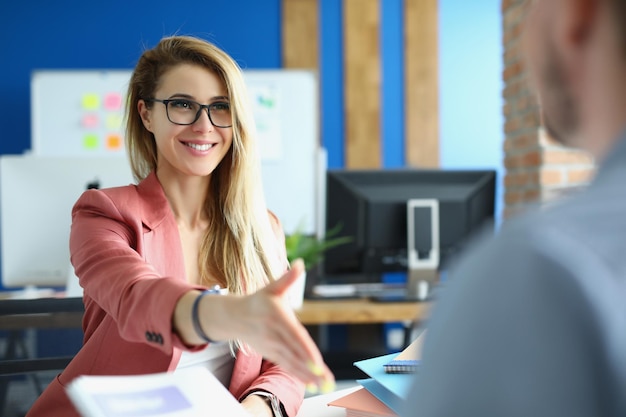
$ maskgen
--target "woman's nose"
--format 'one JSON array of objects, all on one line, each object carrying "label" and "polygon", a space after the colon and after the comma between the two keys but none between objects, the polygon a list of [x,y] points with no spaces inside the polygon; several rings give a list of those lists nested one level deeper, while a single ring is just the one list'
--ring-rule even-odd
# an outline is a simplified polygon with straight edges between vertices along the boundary
[{"label": "woman's nose", "polygon": [[208,109],[205,108],[201,110],[199,117],[193,125],[193,129],[197,131],[211,131],[215,128],[212,123],[209,117]]}]

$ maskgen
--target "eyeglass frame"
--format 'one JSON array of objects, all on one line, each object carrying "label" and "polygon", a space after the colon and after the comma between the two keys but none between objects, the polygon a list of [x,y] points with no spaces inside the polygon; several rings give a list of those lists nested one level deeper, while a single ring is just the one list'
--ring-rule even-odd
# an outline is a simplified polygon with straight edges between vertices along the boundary
[{"label": "eyeglass frame", "polygon": [[[190,99],[184,98],[163,99],[149,98],[142,99],[147,102],[156,102],[163,103],[165,107],[167,117],[170,122],[177,125],[186,126],[192,125],[197,122],[200,117],[202,110],[206,109],[209,120],[214,127],[223,128],[227,128],[232,127],[232,116],[231,119],[231,124],[226,126],[218,125],[214,123],[211,117],[211,109],[218,105],[228,104],[230,108],[230,103],[224,102],[216,102],[208,104],[202,104]],[[180,123],[172,121],[169,114],[168,104],[175,101],[184,101],[195,104],[199,106],[199,108],[192,122],[188,123]]]}]

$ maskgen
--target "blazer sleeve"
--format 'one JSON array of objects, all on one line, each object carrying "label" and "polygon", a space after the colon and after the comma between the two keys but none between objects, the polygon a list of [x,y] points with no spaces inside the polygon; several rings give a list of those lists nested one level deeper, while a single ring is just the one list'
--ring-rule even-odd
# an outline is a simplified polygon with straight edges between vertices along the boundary
[{"label": "blazer sleeve", "polygon": [[266,391],[275,395],[280,402],[281,410],[285,416],[295,417],[299,410],[303,401],[305,387],[303,383],[286,373],[278,366],[269,361],[263,360],[261,367],[261,372],[259,376],[240,397],[240,402],[249,395],[256,391]]}]

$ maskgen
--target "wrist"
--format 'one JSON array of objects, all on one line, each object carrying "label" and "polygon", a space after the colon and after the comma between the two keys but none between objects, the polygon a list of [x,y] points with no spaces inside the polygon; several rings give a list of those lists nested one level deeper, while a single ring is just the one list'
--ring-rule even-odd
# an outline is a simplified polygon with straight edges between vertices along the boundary
[{"label": "wrist", "polygon": [[269,415],[273,417],[284,417],[281,409],[280,402],[276,396],[269,392],[260,390],[250,393],[246,399],[253,397],[263,402],[269,411]]},{"label": "wrist", "polygon": [[206,343],[213,343],[216,341],[209,337],[203,329],[200,317],[200,304],[204,297],[210,294],[215,294],[215,290],[205,290],[200,293],[193,302],[191,315],[192,317],[192,324],[197,335],[199,337]]}]

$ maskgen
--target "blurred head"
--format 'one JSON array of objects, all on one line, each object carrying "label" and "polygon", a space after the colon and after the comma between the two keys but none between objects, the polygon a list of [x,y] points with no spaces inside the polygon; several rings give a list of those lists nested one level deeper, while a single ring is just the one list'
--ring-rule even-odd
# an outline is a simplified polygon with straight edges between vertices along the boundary
[{"label": "blurred head", "polygon": [[606,101],[606,93],[611,91],[597,87],[608,81],[601,79],[609,74],[603,67],[618,55],[621,61],[626,57],[626,2],[622,0],[529,0],[530,4],[524,35],[524,45],[531,78],[539,96],[543,114],[543,124],[553,138],[566,145],[588,147],[584,137],[589,136],[589,125],[598,122],[598,114],[588,111],[599,102]]},{"label": "blurred head", "polygon": [[558,7],[554,1],[531,0],[531,7],[528,13],[525,31],[528,63],[534,83],[540,98],[543,114],[543,125],[555,139],[564,142],[576,132],[578,125],[578,109],[565,77],[565,71],[550,29],[550,20],[557,11]]}]

